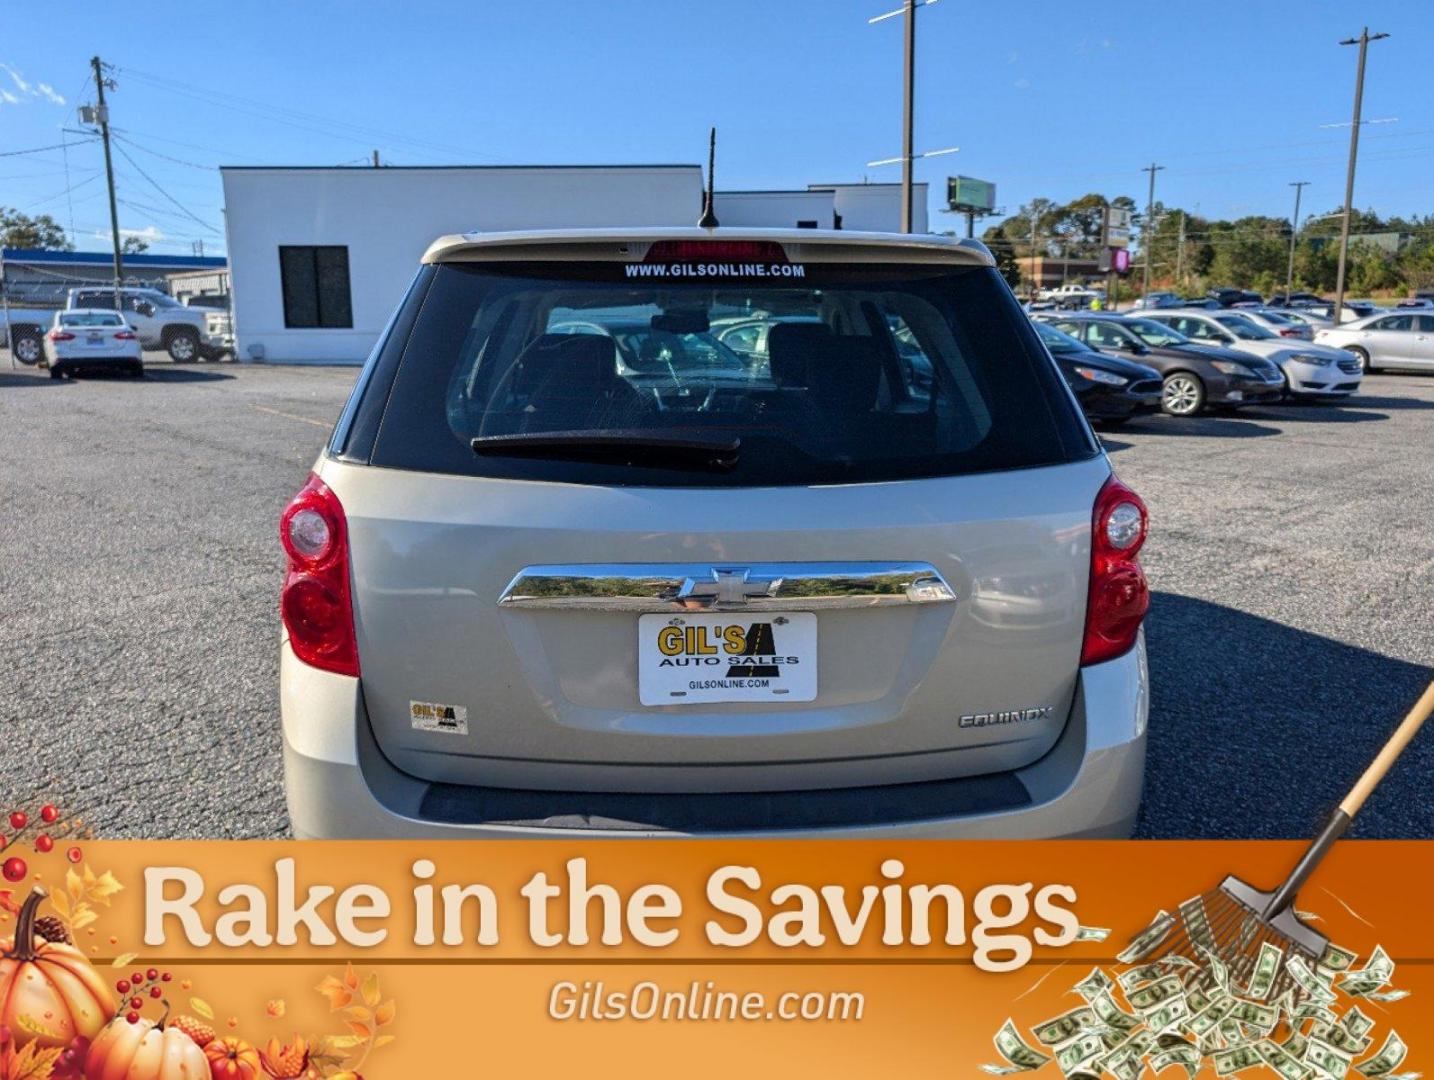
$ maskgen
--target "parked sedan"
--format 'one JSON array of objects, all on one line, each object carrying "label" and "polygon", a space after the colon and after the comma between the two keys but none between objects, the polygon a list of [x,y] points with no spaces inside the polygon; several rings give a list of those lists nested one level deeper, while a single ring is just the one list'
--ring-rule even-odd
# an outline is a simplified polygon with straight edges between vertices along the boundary
[{"label": "parked sedan", "polygon": [[1303,321],[1291,318],[1283,313],[1269,308],[1240,308],[1240,314],[1274,333],[1278,336],[1286,338],[1307,341],[1313,340],[1313,329]]},{"label": "parked sedan", "polygon": [[1150,316],[1126,317],[1115,315],[1083,314],[1048,318],[1055,327],[1078,338],[1088,346],[1154,367],[1162,375],[1162,409],[1173,416],[1191,416],[1208,407],[1223,408],[1277,401],[1283,392],[1283,376],[1275,363],[1224,348],[1200,346]]},{"label": "parked sedan", "polygon": [[74,309],[56,312],[52,327],[45,337],[44,350],[51,378],[60,379],[78,369],[110,368],[123,370],[136,377],[143,375],[142,350],[137,334],[115,310]]},{"label": "parked sedan", "polygon": [[1249,319],[1242,311],[1181,310],[1155,312],[1146,316],[1174,329],[1199,343],[1221,345],[1252,357],[1274,362],[1281,370],[1286,391],[1295,398],[1343,398],[1358,390],[1362,376],[1362,368],[1358,362],[1340,354],[1339,350],[1317,343],[1303,343],[1284,339]]},{"label": "parked sedan", "polygon": [[1382,368],[1401,368],[1423,370],[1434,368],[1434,315],[1406,311],[1375,315],[1319,331],[1315,335],[1316,344],[1339,348],[1356,355],[1366,371],[1376,371]]},{"label": "parked sedan", "polygon": [[1060,368],[1088,419],[1103,426],[1117,426],[1138,415],[1157,411],[1161,406],[1162,386],[1160,373],[1151,367],[1094,350],[1072,335],[1063,332],[1043,321],[1034,321],[1037,333]]}]

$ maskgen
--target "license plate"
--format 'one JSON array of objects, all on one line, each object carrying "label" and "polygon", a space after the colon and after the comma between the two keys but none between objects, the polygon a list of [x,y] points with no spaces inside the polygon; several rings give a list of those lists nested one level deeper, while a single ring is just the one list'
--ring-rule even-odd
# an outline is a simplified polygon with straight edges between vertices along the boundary
[{"label": "license plate", "polygon": [[810,613],[764,613],[759,614],[721,613],[643,614],[638,619],[638,677],[640,702],[647,706],[731,702],[803,702],[815,700],[817,689],[817,615]]},{"label": "license plate", "polygon": [[87,335],[87,344],[94,346],[102,345],[103,341],[103,337],[99,334],[92,333]]}]

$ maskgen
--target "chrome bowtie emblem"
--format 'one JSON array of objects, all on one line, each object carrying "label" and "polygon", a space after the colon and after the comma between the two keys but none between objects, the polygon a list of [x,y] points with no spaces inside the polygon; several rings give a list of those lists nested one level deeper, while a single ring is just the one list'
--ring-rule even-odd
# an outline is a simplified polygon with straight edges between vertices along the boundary
[{"label": "chrome bowtie emblem", "polygon": [[746,604],[749,599],[770,598],[778,593],[783,579],[779,577],[754,576],[749,568],[714,568],[709,579],[686,577],[677,593],[676,599],[703,605],[738,606]]}]

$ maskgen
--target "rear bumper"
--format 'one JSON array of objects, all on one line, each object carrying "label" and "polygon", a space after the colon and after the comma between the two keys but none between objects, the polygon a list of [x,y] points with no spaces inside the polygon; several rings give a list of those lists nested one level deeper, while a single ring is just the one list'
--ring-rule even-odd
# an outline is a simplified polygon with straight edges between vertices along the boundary
[{"label": "rear bumper", "polygon": [[49,368],[58,370],[112,367],[117,366],[130,367],[142,363],[142,353],[138,351],[128,355],[86,356],[64,356],[50,355],[47,361]]},{"label": "rear bumper", "polygon": [[287,802],[294,835],[303,838],[628,838],[637,837],[986,838],[1127,837],[1133,830],[1143,784],[1149,691],[1143,634],[1137,647],[1124,657],[1082,670],[1070,720],[1056,745],[1037,762],[1009,773],[951,781],[851,788],[829,792],[770,793],[758,803],[751,793],[700,796],[648,794],[638,796],[477,788],[432,784],[399,771],[381,753],[371,733],[359,680],[314,669],[298,661],[285,641],[281,657],[281,701]]}]

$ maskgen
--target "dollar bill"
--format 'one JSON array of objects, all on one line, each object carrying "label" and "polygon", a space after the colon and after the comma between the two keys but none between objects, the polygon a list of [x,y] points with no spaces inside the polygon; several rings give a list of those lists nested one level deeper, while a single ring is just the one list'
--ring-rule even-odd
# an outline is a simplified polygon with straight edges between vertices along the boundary
[{"label": "dollar bill", "polygon": [[1366,1035],[1375,1024],[1374,1020],[1366,1015],[1358,1006],[1354,1004],[1344,1015],[1340,1021],[1340,1026],[1349,1032],[1352,1036],[1359,1037]]},{"label": "dollar bill", "polygon": [[996,1049],[1009,1064],[1005,1066],[995,1065],[982,1065],[983,1070],[994,1075],[1008,1075],[1012,1072],[1035,1070],[1048,1062],[1052,1059],[1031,1047],[1022,1040],[1012,1020],[1008,1018],[993,1038]]},{"label": "dollar bill", "polygon": [[1223,991],[1228,993],[1230,989],[1230,980],[1227,967],[1213,950],[1201,949],[1206,961],[1207,970],[1214,983]]},{"label": "dollar bill", "polygon": [[1298,1031],[1293,1031],[1279,1045],[1288,1053],[1297,1058],[1304,1058],[1308,1044],[1308,1037]]},{"label": "dollar bill", "polygon": [[1381,946],[1376,946],[1369,959],[1362,968],[1344,971],[1339,977],[1339,988],[1352,996],[1365,996],[1380,989],[1389,982],[1395,969],[1395,964]]},{"label": "dollar bill", "polygon": [[1396,1032],[1391,1030],[1380,1050],[1375,1056],[1355,1066],[1356,1070],[1365,1076],[1372,1077],[1388,1074],[1402,1063],[1407,1054],[1407,1047]]},{"label": "dollar bill", "polygon": [[1216,1073],[1221,1076],[1227,1076],[1263,1064],[1263,1060],[1255,1045],[1245,1045],[1214,1052],[1213,1059]]},{"label": "dollar bill", "polygon": [[1173,1046],[1154,1055],[1150,1061],[1151,1068],[1157,1073],[1177,1064],[1185,1068],[1188,1076],[1192,1080],[1201,1065],[1202,1056],[1195,1046],[1185,1044],[1181,1046]]},{"label": "dollar bill", "polygon": [[1089,1006],[1082,1006],[1035,1026],[1032,1030],[1038,1042],[1048,1046],[1058,1046],[1093,1028],[1096,1024],[1096,1015]]},{"label": "dollar bill", "polygon": [[1187,1020],[1190,1016],[1189,1007],[1181,994],[1167,1002],[1147,1015],[1145,1021],[1148,1028],[1153,1031],[1160,1032],[1168,1031],[1182,1021]]},{"label": "dollar bill", "polygon": [[1104,992],[1089,999],[1090,1006],[1098,1020],[1107,1027],[1120,1032],[1127,1033],[1140,1026],[1141,1021],[1122,1010],[1109,993]]},{"label": "dollar bill", "polygon": [[1180,905],[1178,911],[1191,941],[1198,946],[1213,951],[1216,945],[1204,906],[1203,897],[1197,896],[1186,901]]},{"label": "dollar bill", "polygon": [[1177,976],[1170,975],[1128,992],[1126,996],[1130,1005],[1142,1014],[1147,1013],[1173,998],[1183,994],[1183,984]]},{"label": "dollar bill", "polygon": [[1092,968],[1092,972],[1073,987],[1074,991],[1089,1003],[1094,998],[1108,993],[1115,984],[1101,967]]},{"label": "dollar bill", "polygon": [[1334,1024],[1337,1019],[1336,1014],[1325,1005],[1312,1001],[1308,1001],[1297,1006],[1294,1011],[1292,1019],[1292,1024],[1301,1025],[1312,1020],[1316,1022]]},{"label": "dollar bill", "polygon": [[1198,1037],[1216,1029],[1235,1007],[1235,1001],[1227,997],[1222,997],[1203,1010],[1193,1015],[1187,1026],[1190,1031]]},{"label": "dollar bill", "polygon": [[1143,983],[1152,982],[1167,975],[1167,969],[1165,965],[1159,962],[1152,962],[1147,964],[1139,965],[1119,974],[1117,980],[1123,991],[1128,992],[1134,987]]},{"label": "dollar bill", "polygon": [[1283,1047],[1268,1040],[1262,1040],[1256,1044],[1256,1049],[1267,1064],[1285,1080],[1302,1080],[1311,1070]]},{"label": "dollar bill", "polygon": [[1309,1035],[1352,1057],[1366,1050],[1372,1040],[1368,1036],[1354,1034],[1340,1023],[1316,1022]]},{"label": "dollar bill", "polygon": [[1112,931],[1108,928],[1092,927],[1082,925],[1078,927],[1075,941],[1090,941],[1101,942],[1106,940]]},{"label": "dollar bill", "polygon": [[1362,995],[1370,1001],[1385,1003],[1401,1000],[1409,995],[1409,991],[1398,989],[1391,989],[1387,991],[1372,992]]},{"label": "dollar bill", "polygon": [[1100,1037],[1094,1034],[1084,1034],[1057,1051],[1057,1064],[1061,1071],[1069,1076],[1098,1056],[1105,1052],[1106,1048]]},{"label": "dollar bill", "polygon": [[1329,942],[1318,960],[1318,966],[1331,971],[1343,971],[1348,969],[1356,958],[1358,954]]},{"label": "dollar bill", "polygon": [[1168,937],[1176,922],[1175,917],[1161,909],[1150,924],[1133,938],[1127,947],[1118,954],[1117,959],[1124,964],[1133,963],[1149,955]]},{"label": "dollar bill", "polygon": [[1336,995],[1308,966],[1301,956],[1292,956],[1286,964],[1286,970],[1298,986],[1315,1002],[1326,1005],[1336,1001]]},{"label": "dollar bill", "polygon": [[1321,1039],[1312,1036],[1308,1042],[1304,1057],[1305,1061],[1316,1068],[1319,1072],[1336,1080],[1343,1080],[1348,1071],[1352,1057]]},{"label": "dollar bill", "polygon": [[1258,1001],[1263,1001],[1267,999],[1280,970],[1284,955],[1283,949],[1269,942],[1262,942],[1247,989],[1246,996]]},{"label": "dollar bill", "polygon": [[1263,1033],[1267,1033],[1277,1025],[1279,1016],[1278,1010],[1273,1006],[1247,1000],[1237,999],[1227,1018],[1254,1027]]}]

